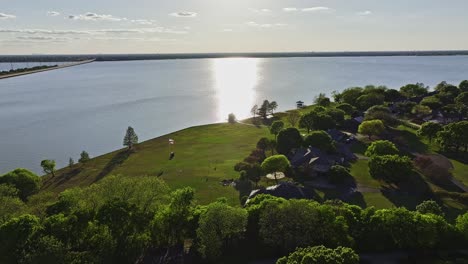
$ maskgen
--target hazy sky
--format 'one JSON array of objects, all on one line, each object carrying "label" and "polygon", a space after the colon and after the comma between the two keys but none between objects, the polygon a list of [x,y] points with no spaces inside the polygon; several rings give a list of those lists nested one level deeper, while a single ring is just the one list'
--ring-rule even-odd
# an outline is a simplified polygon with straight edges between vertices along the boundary
[{"label": "hazy sky", "polygon": [[468,49],[468,0],[268,0],[73,0],[0,0],[0,54],[65,53],[169,53],[192,52],[252,52],[289,51],[348,51],[371,50],[435,50]]}]

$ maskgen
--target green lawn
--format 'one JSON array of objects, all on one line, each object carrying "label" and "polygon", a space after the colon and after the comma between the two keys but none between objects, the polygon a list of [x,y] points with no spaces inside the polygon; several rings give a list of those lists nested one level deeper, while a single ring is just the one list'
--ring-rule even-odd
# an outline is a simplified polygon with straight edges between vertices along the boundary
[{"label": "green lawn", "polygon": [[468,186],[468,165],[455,160],[451,159],[451,161],[454,167],[453,173],[454,177],[455,177],[463,183]]},{"label": "green lawn", "polygon": [[356,181],[356,183],[364,186],[371,187],[379,188],[381,186],[380,182],[376,180],[370,175],[368,165],[368,160],[358,160],[352,164],[350,172]]},{"label": "green lawn", "polygon": [[[257,141],[262,137],[270,135],[265,127],[260,128],[239,124],[214,124],[190,128],[141,143],[136,148],[136,152],[127,157],[122,149],[91,160],[84,166],[77,164],[72,169],[66,168],[58,172],[56,178],[45,181],[44,189],[59,192],[71,187],[89,185],[110,174],[120,174],[130,176],[139,176],[146,175],[158,177],[158,175],[168,183],[170,187],[175,188],[190,186],[196,189],[196,197],[202,205],[213,201],[220,197],[226,197],[231,204],[239,204],[239,193],[232,187],[223,187],[219,182],[224,179],[238,179],[238,173],[234,171],[233,166],[238,162],[244,159],[255,148]],[[168,160],[171,151],[175,151],[175,160]],[[171,146],[167,143],[170,138],[175,140],[175,145]]]},{"label": "green lawn", "polygon": [[366,204],[368,207],[373,206],[377,208],[377,209],[390,208],[394,207],[396,206],[381,193],[363,193],[364,200]]}]

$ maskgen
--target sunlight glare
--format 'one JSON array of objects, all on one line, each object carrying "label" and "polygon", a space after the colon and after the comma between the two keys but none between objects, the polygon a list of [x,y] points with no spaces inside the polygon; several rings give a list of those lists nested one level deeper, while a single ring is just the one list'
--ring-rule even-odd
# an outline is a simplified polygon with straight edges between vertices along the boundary
[{"label": "sunlight glare", "polygon": [[250,117],[250,110],[254,104],[256,94],[255,89],[259,81],[259,65],[262,59],[252,58],[228,58],[226,59],[219,59],[213,60],[213,69],[217,102],[218,107],[217,111],[218,119],[221,121],[226,121],[229,113],[234,113],[238,119],[244,119]]}]

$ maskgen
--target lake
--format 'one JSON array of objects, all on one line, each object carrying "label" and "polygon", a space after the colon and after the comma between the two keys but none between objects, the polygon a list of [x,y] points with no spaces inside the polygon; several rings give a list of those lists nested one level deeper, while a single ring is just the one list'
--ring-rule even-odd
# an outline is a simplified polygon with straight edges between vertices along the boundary
[{"label": "lake", "polygon": [[[231,111],[239,118],[249,117],[250,108],[256,103],[260,104],[265,99],[278,101],[279,111],[294,108],[296,101],[301,100],[310,103],[321,92],[330,95],[332,91],[339,91],[352,86],[363,86],[368,84],[385,85],[391,88],[398,88],[408,83],[422,82],[427,85],[433,86],[442,81],[457,84],[468,77],[468,56],[442,56],[438,57],[370,57],[316,58],[275,58],[267,59],[245,58],[111,62],[99,62],[8,79],[0,80],[0,174],[18,167],[23,167],[41,173],[40,161],[44,159],[55,159],[59,168],[65,166],[71,156],[76,162],[81,151],[86,150],[93,157],[121,148],[123,137],[128,126],[132,126],[142,141],[191,126],[225,121]],[[8,69],[9,65],[0,64],[0,68]]]}]

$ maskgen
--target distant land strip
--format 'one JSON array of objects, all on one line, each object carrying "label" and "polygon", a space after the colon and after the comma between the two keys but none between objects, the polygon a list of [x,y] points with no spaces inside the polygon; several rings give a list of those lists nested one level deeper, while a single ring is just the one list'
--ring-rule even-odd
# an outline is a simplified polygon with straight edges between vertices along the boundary
[{"label": "distant land strip", "polygon": [[60,69],[63,68],[71,67],[83,64],[91,63],[92,62],[96,60],[92,59],[89,59],[91,60],[85,60],[73,62],[61,65],[59,65],[55,67],[51,67],[43,69],[26,71],[22,72],[8,74],[4,75],[0,75],[0,79],[3,79],[16,77],[24,75],[32,74],[42,72]]},{"label": "distant land strip", "polygon": [[367,57],[390,56],[445,56],[468,55],[468,50],[453,50],[451,51],[377,51],[349,52],[288,52],[254,53],[195,53],[161,54],[97,54],[61,55],[0,55],[0,62],[6,63],[29,62],[60,62],[67,61],[88,60],[92,59],[98,61],[119,61],[142,60],[159,60],[182,59],[195,59],[218,58],[248,57],[253,58],[276,58],[299,57]]}]

